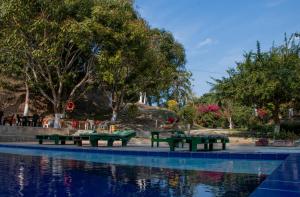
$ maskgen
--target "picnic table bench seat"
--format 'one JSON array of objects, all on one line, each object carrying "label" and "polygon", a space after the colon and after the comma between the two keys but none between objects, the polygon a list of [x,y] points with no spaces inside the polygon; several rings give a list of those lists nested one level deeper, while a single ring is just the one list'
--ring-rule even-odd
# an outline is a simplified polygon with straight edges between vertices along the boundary
[{"label": "picnic table bench seat", "polygon": [[121,141],[122,145],[123,146],[127,146],[127,144],[131,138],[136,136],[136,132],[131,130],[126,130],[122,131],[118,130],[120,131],[116,131],[113,133],[99,133],[85,134],[81,134],[78,136],[74,136],[74,141],[75,141],[77,145],[82,146],[82,141],[87,140],[89,141],[91,146],[95,147],[98,146],[98,140],[107,141],[107,146],[111,147],[112,146],[113,146],[114,141]]},{"label": "picnic table bench seat", "polygon": [[[178,143],[181,143],[183,148],[184,144],[184,142],[182,138],[180,137],[185,137],[185,135],[184,131],[180,130],[166,130],[160,131],[156,130],[158,131],[151,131],[151,147],[155,146],[154,145],[154,142],[156,142],[156,146],[159,147],[159,143],[162,142],[168,142],[166,143],[171,144],[175,143],[176,146],[178,146]],[[161,138],[160,135],[161,134],[168,134],[172,136],[170,137],[165,137]]]},{"label": "picnic table bench seat", "polygon": [[200,144],[204,144],[204,150],[207,150],[212,151],[215,143],[221,143],[222,145],[222,150],[225,150],[226,148],[226,143],[229,143],[229,139],[227,136],[221,135],[198,135],[196,136],[190,136],[186,138],[186,141],[189,145],[189,150],[192,151],[197,151],[197,145]]},{"label": "picnic table bench seat", "polygon": [[207,150],[212,151],[213,149],[213,145],[216,143],[221,143],[222,145],[222,149],[225,150],[226,148],[226,143],[229,143],[229,139],[227,136],[221,135],[197,135],[189,136],[177,135],[173,135],[173,136],[166,138],[163,139],[165,140],[163,141],[168,142],[170,150],[171,151],[175,151],[175,148],[178,147],[178,143],[184,141],[189,144],[189,151],[193,151],[193,152],[197,151],[197,145],[199,144],[203,144],[204,146],[204,150]]},{"label": "picnic table bench seat", "polygon": [[75,136],[79,136],[81,134],[88,134],[95,133],[95,131],[91,130],[79,130],[72,135],[53,134],[37,135],[36,136],[37,141],[38,139],[39,144],[43,144],[44,141],[54,141],[54,142],[57,146],[58,144],[65,145],[66,143],[66,141],[73,141],[75,145],[76,141],[74,139]]},{"label": "picnic table bench seat", "polygon": [[50,141],[54,141],[55,145],[61,144],[62,145],[66,144],[66,141],[73,141],[73,136],[67,135],[54,134],[50,135],[36,135],[36,139],[38,140],[39,144],[43,144],[43,143],[45,140]]}]

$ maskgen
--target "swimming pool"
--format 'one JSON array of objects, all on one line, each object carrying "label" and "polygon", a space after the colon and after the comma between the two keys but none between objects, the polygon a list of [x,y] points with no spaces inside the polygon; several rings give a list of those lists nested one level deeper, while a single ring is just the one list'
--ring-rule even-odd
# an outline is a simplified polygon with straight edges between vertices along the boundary
[{"label": "swimming pool", "polygon": [[189,158],[171,157],[167,158],[154,156],[150,157],[129,155],[116,155],[79,152],[41,150],[0,147],[0,174],[5,176],[0,179],[0,191],[1,197],[12,196],[114,196],[121,197],[132,196],[247,196],[276,168],[280,165],[281,160],[260,160]]}]

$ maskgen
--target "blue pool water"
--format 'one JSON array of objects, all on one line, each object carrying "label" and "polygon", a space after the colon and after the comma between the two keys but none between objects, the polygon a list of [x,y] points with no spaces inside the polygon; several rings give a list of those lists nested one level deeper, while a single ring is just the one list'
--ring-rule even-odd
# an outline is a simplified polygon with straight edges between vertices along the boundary
[{"label": "blue pool water", "polygon": [[21,196],[42,196],[55,196],[59,197],[70,196],[74,197],[79,196],[96,197],[114,196],[118,197],[167,196],[248,196],[282,161],[275,161],[237,160],[189,158],[169,158],[114,155],[89,153],[38,150],[11,148],[0,148],[0,197]]}]

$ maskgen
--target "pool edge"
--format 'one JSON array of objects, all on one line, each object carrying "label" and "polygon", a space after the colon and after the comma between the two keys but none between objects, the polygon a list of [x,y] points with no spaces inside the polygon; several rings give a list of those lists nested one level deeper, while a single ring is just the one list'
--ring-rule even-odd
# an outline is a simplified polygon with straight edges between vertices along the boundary
[{"label": "pool edge", "polygon": [[289,153],[269,153],[259,152],[255,153],[243,152],[198,152],[174,151],[175,152],[166,151],[150,151],[132,150],[100,149],[96,147],[59,147],[51,145],[38,145],[30,144],[26,145],[16,144],[1,144],[0,142],[0,147],[15,148],[35,149],[44,150],[68,151],[71,152],[81,152],[110,154],[121,155],[132,155],[147,156],[170,157],[198,158],[207,158],[230,159],[235,159],[258,160],[285,160],[289,155]]}]

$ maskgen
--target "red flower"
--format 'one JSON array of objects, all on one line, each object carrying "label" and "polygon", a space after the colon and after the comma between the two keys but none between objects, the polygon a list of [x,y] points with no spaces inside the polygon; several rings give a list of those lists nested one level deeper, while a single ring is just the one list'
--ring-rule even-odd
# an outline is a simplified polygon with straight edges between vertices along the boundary
[{"label": "red flower", "polygon": [[201,113],[216,112],[217,112],[221,109],[220,108],[218,105],[214,104],[209,104],[207,105],[199,105],[198,108],[198,112]]},{"label": "red flower", "polygon": [[171,117],[170,116],[167,120],[167,121],[169,124],[173,124],[175,122],[175,118]]},{"label": "red flower", "polygon": [[258,117],[262,119],[266,117],[268,113],[267,110],[266,110],[262,108],[263,109],[257,109],[257,111]]}]

